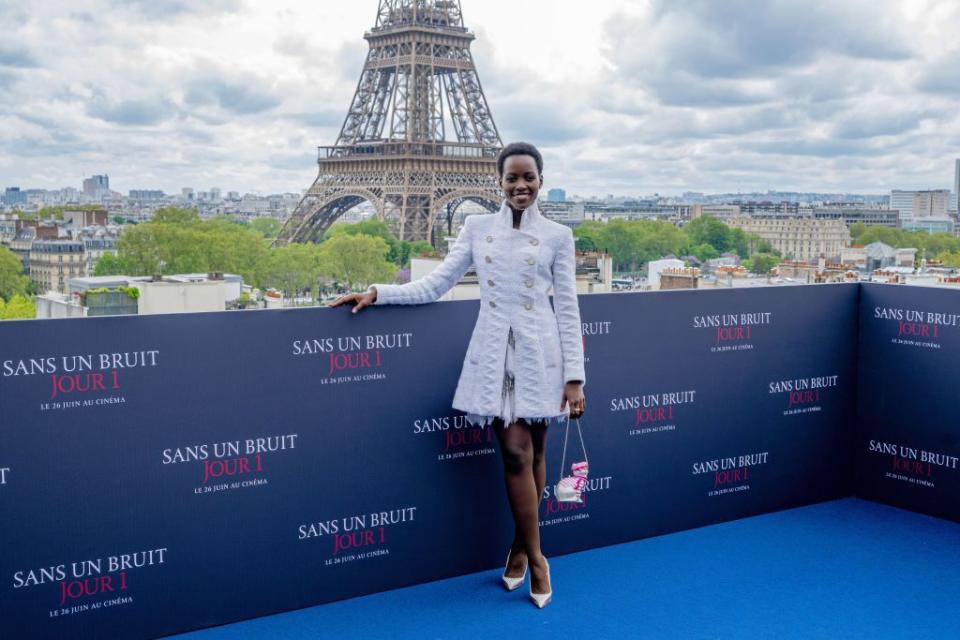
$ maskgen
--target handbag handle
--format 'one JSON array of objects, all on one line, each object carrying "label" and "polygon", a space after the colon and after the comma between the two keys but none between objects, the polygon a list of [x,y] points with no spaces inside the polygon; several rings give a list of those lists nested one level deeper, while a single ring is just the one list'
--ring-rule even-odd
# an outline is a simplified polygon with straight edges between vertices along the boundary
[{"label": "handbag handle", "polygon": [[[565,465],[565,458],[567,449],[567,445],[569,433],[569,427],[570,417],[567,413],[567,420],[563,451],[560,469],[560,479],[562,479]],[[582,436],[582,432],[579,418],[576,419],[576,424],[584,456],[584,461],[589,463]]]}]

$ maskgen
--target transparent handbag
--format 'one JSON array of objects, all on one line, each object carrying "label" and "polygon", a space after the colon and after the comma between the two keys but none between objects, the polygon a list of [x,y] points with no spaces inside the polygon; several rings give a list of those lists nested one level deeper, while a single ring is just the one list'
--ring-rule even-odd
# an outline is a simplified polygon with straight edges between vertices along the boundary
[{"label": "transparent handbag", "polygon": [[570,427],[570,420],[568,414],[563,452],[560,469],[560,478],[555,487],[555,496],[559,502],[582,503],[582,494],[586,486],[589,467],[579,419],[575,420],[578,433],[583,453],[583,461],[571,463],[571,476],[563,476],[565,464]]}]

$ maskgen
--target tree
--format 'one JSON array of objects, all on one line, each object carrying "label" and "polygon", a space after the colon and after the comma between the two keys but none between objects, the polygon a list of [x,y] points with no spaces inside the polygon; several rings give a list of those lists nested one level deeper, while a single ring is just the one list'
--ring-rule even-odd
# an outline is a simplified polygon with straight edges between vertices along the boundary
[{"label": "tree", "polygon": [[319,286],[320,270],[320,251],[318,245],[306,244],[292,244],[277,248],[267,258],[261,272],[260,281],[263,287],[271,287],[276,288],[284,292],[285,297],[292,298],[296,297],[298,292],[305,290],[311,290],[316,300],[316,292]]},{"label": "tree", "polygon": [[386,222],[372,217],[357,223],[351,224],[335,224],[328,229],[320,241],[322,243],[338,235],[343,234],[356,235],[361,234],[374,237],[379,237],[388,243],[397,241]]},{"label": "tree", "polygon": [[112,221],[117,225],[123,225],[126,221],[126,220],[123,216],[119,215],[116,215],[112,217]]},{"label": "tree", "polygon": [[30,281],[29,277],[23,274],[23,265],[20,259],[11,251],[8,248],[0,246],[0,298],[9,299],[16,294],[26,294]]},{"label": "tree", "polygon": [[741,228],[730,228],[729,243],[729,247],[726,251],[732,251],[742,258],[745,258],[758,249],[751,250],[751,245],[755,246],[755,243],[760,240],[758,236],[752,234],[748,234]]},{"label": "tree", "polygon": [[602,250],[602,237],[605,225],[603,222],[592,221],[585,221],[576,228],[574,232],[576,249],[582,251],[598,251]]},{"label": "tree", "polygon": [[944,252],[937,255],[936,259],[942,262],[947,267],[957,269],[955,268],[960,268],[960,252]]},{"label": "tree", "polygon": [[618,271],[636,271],[645,263],[667,255],[680,253],[688,242],[684,233],[671,224],[661,221],[614,219],[607,223],[588,221],[580,225],[574,233],[577,250],[590,251],[600,251],[608,253],[614,262],[614,269]]},{"label": "tree", "polygon": [[770,242],[761,238],[755,234],[748,234],[752,250],[751,253],[765,253],[780,256],[780,251],[774,247]]},{"label": "tree", "polygon": [[155,232],[157,224],[150,222],[130,228],[126,228],[117,243],[117,255],[123,271],[132,276],[151,275],[161,272],[163,266],[162,257],[162,249],[159,245]]},{"label": "tree", "polygon": [[372,217],[357,223],[351,224],[335,224],[326,232],[321,240],[321,244],[333,238],[343,234],[350,235],[363,235],[382,238],[387,244],[388,248],[387,259],[399,266],[406,266],[409,262],[411,252],[409,246],[403,247],[404,243],[396,239],[386,222]]},{"label": "tree", "polygon": [[615,264],[619,263],[622,270],[638,271],[643,264],[670,254],[678,254],[686,244],[686,239],[683,233],[670,223],[655,221],[639,220],[641,221],[614,221],[607,226],[600,238],[601,245],[609,248]]},{"label": "tree", "polygon": [[858,245],[865,245],[879,241],[895,248],[917,248],[921,255],[932,256],[944,253],[960,252],[960,239],[948,233],[939,233],[929,234],[923,231],[910,231],[886,227],[878,225],[867,226],[859,223],[850,226],[852,242]]},{"label": "tree", "polygon": [[240,274],[246,282],[256,282],[262,265],[270,253],[261,236],[243,225],[235,224],[224,218],[216,218],[200,224],[201,241],[205,248],[202,254],[202,267],[199,271],[220,271]]},{"label": "tree", "polygon": [[126,228],[117,245],[121,270],[129,275],[141,275],[221,271],[240,274],[248,282],[257,282],[259,271],[269,253],[261,235],[245,226],[236,224],[224,217],[201,221],[195,211],[169,207],[158,210],[151,222]]},{"label": "tree", "polygon": [[755,253],[749,260],[749,264],[745,265],[751,272],[759,274],[767,274],[768,272],[779,264],[779,257],[772,254],[764,253]]},{"label": "tree", "polygon": [[200,223],[199,212],[195,209],[184,209],[171,206],[158,208],[150,221],[159,224],[170,224],[185,225]]},{"label": "tree", "polygon": [[735,248],[732,230],[724,222],[710,215],[702,215],[689,223],[683,228],[689,239],[690,246],[709,244],[721,253]]},{"label": "tree", "polygon": [[337,234],[320,245],[320,260],[321,272],[346,285],[350,288],[362,287],[375,282],[388,282],[393,280],[397,270],[396,265],[388,261],[389,246],[383,238],[359,234]]},{"label": "tree", "polygon": [[689,248],[689,253],[697,257],[702,262],[720,257],[720,252],[712,245],[708,243],[702,243],[702,244]]},{"label": "tree", "polygon": [[254,231],[260,234],[265,238],[270,239],[277,237],[282,227],[281,223],[273,217],[260,217],[253,220],[250,224],[250,228]]},{"label": "tree", "polygon": [[399,241],[392,247],[388,253],[388,260],[395,263],[399,267],[408,267],[412,257],[419,254],[434,251],[433,245],[426,241],[416,241],[412,242],[406,241]]},{"label": "tree", "polygon": [[636,221],[641,234],[640,255],[641,262],[647,262],[658,259],[670,254],[677,255],[681,253],[687,242],[685,234],[671,223],[660,221]]},{"label": "tree", "polygon": [[32,300],[21,294],[15,294],[6,303],[3,298],[0,298],[0,320],[19,319],[31,319],[36,317],[36,311],[35,304]]},{"label": "tree", "polygon": [[123,275],[123,263],[117,256],[111,253],[105,253],[97,262],[94,268],[93,276],[100,276]]},{"label": "tree", "polygon": [[923,234],[925,237],[914,236],[913,240],[921,240],[913,245],[925,250],[928,255],[937,255],[946,252],[956,251],[960,250],[960,241],[950,233],[943,233],[925,234],[922,232],[913,232],[917,234]]}]

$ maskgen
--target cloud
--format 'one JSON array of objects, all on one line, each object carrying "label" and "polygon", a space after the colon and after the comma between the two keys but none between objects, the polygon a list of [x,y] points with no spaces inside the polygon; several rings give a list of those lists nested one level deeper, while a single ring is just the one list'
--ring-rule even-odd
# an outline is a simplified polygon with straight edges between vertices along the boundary
[{"label": "cloud", "polygon": [[510,140],[524,138],[536,144],[546,146],[556,146],[574,141],[587,135],[587,131],[578,123],[579,119],[577,114],[567,109],[563,105],[535,99],[523,99],[515,101],[506,101],[499,104],[493,116],[503,140],[506,145]]},{"label": "cloud", "polygon": [[677,106],[706,107],[748,106],[769,102],[772,97],[761,90],[753,90],[738,83],[726,81],[722,79],[697,78],[686,72],[678,72],[672,74],[653,76],[648,81],[649,90],[664,104]]},{"label": "cloud", "polygon": [[955,50],[926,65],[916,82],[916,87],[922,91],[931,94],[938,94],[953,97],[960,96],[960,50]]},{"label": "cloud", "polygon": [[921,111],[911,109],[907,112],[883,111],[876,112],[865,110],[850,113],[840,118],[833,126],[833,133],[837,138],[846,139],[864,139],[899,135],[912,131],[921,125],[928,115]]},{"label": "cloud", "polygon": [[282,98],[274,93],[274,84],[265,77],[250,73],[234,71],[226,67],[215,67],[204,64],[201,69],[194,72],[184,85],[184,102],[189,107],[203,107],[214,106],[235,114],[255,114],[275,108],[282,103]]},{"label": "cloud", "polygon": [[[766,2],[751,0],[655,0],[645,14],[617,13],[608,20],[605,27],[607,57],[624,81],[646,87],[663,104],[708,107],[753,104],[769,101],[776,95],[770,87],[784,77],[815,67],[823,58],[836,57],[890,62],[910,60],[914,53],[901,36],[899,22],[876,10],[877,1],[851,0],[842,4],[826,0],[781,0]],[[863,29],[862,15],[875,16],[870,29]]]},{"label": "cloud", "polygon": [[0,66],[23,68],[37,68],[39,64],[35,56],[30,52],[24,48],[13,43],[0,41]]},{"label": "cloud", "polygon": [[192,14],[208,14],[237,11],[241,6],[240,0],[203,0],[203,2],[193,2],[185,0],[113,0],[110,4],[112,9],[127,10],[138,13],[150,19],[177,18]]},{"label": "cloud", "polygon": [[154,125],[167,120],[175,116],[177,112],[175,105],[168,100],[162,98],[148,99],[124,99],[113,101],[100,96],[88,106],[88,113],[93,116],[105,121],[127,126],[135,126]]},{"label": "cloud", "polygon": [[828,138],[817,140],[793,140],[789,139],[746,143],[742,146],[746,149],[754,150],[760,153],[790,156],[840,157],[847,156],[868,155],[874,152],[872,148],[868,143],[861,140],[844,140]]},{"label": "cloud", "polygon": [[[768,74],[782,68],[803,66],[830,52],[857,58],[887,60],[903,60],[911,57],[911,51],[902,38],[899,24],[891,11],[876,11],[885,7],[893,10],[894,4],[880,0],[850,0],[840,3],[829,0],[727,0],[723,2],[708,0],[655,0],[646,25],[611,21],[611,28],[620,25],[620,31],[640,27],[655,38],[660,47],[656,60],[668,68],[685,70],[704,77],[741,78]],[[863,18],[866,14],[871,16],[870,29],[864,28]]]},{"label": "cloud", "polygon": [[344,122],[346,106],[343,110],[330,107],[324,107],[318,106],[315,111],[303,113],[290,113],[284,114],[284,117],[295,122],[312,127],[339,127]]}]

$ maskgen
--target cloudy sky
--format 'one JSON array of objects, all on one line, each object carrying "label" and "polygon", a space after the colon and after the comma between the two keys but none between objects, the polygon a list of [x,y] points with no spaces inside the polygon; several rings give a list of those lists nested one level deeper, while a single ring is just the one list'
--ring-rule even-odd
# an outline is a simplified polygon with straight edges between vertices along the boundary
[{"label": "cloudy sky", "polygon": [[[477,36],[473,51],[484,89],[504,142],[526,138],[545,151],[547,184],[582,195],[787,190],[882,193],[892,188],[950,188],[960,140],[960,1],[948,0],[462,0],[464,17]],[[368,50],[362,34],[374,24],[377,0],[0,0],[4,26],[0,48],[0,186],[55,188],[77,186],[86,175],[108,173],[114,190],[158,188],[177,193],[182,186],[265,193],[306,189],[316,176],[316,146],[335,142]]]}]

